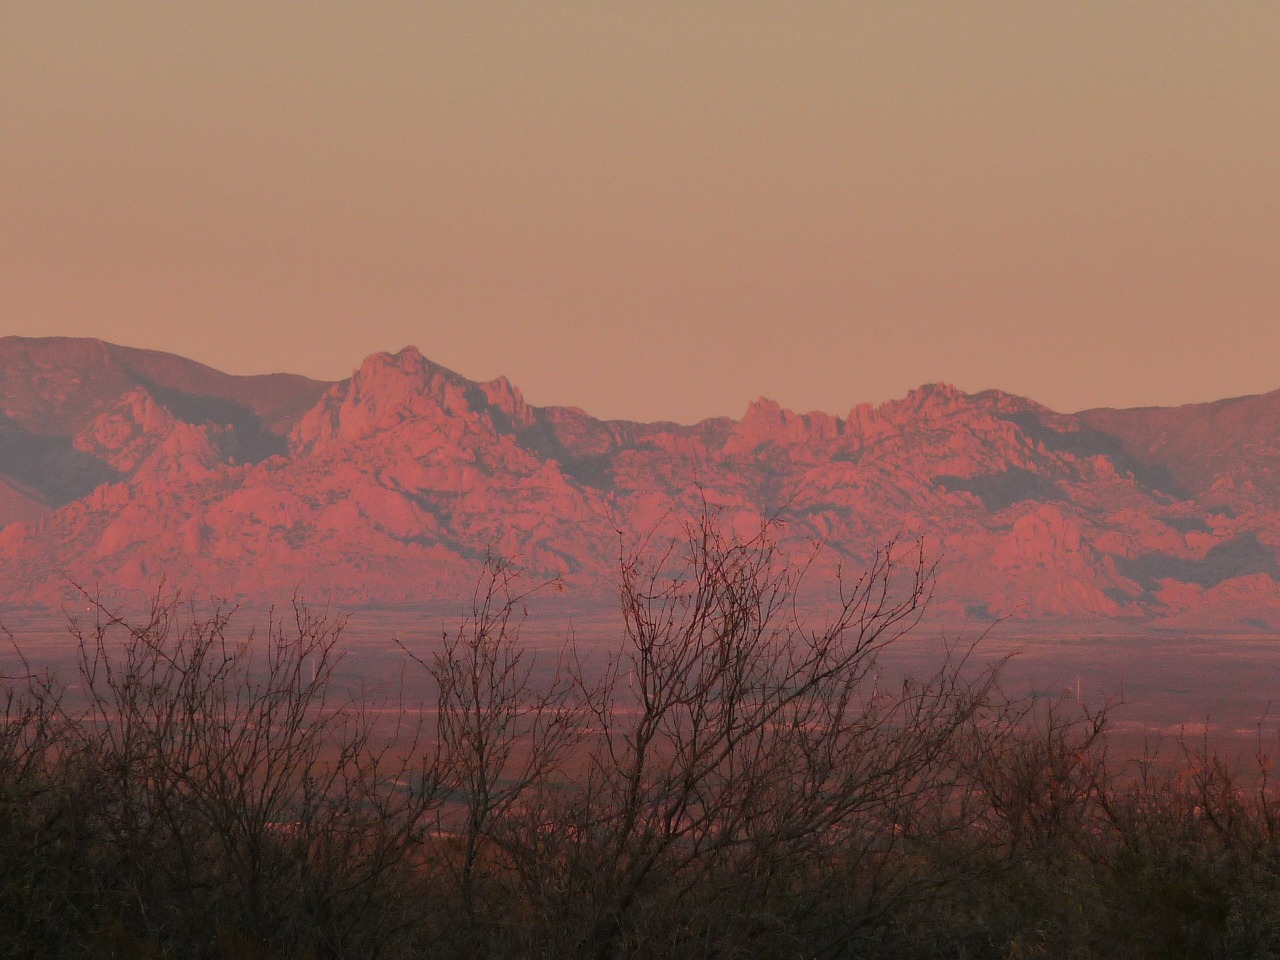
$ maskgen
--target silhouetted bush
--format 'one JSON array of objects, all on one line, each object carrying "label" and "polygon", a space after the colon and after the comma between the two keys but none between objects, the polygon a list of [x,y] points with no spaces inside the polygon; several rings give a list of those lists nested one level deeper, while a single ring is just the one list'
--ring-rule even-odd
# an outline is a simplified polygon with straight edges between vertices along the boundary
[{"label": "silhouetted bush", "polygon": [[[569,644],[555,665],[537,664],[519,640],[520,615],[529,587],[511,563],[490,561],[469,613],[435,648],[404,648],[435,692],[430,704],[376,703],[343,692],[336,679],[342,623],[298,607],[259,635],[236,633],[232,610],[199,611],[162,598],[136,622],[95,603],[92,623],[71,625],[79,656],[73,676],[55,677],[20,666],[0,697],[0,953],[17,957],[568,957],[572,958],[845,957],[1254,957],[1280,954],[1280,813],[1269,789],[1265,756],[1248,776],[1192,744],[1173,762],[1118,765],[1106,755],[1106,710],[1004,697],[995,670],[956,648],[928,678],[881,683],[878,656],[917,626],[932,579],[920,552],[887,548],[856,583],[836,582],[826,620],[803,622],[795,611],[805,566],[784,563],[766,530],[752,540],[731,540],[707,516],[667,548],[644,543],[620,557],[621,646],[605,667],[587,672]],[[372,723],[388,707],[401,718],[392,731]]]},{"label": "silhouetted bush", "polygon": [[167,600],[156,604],[145,623],[128,623],[98,605],[92,627],[71,626],[80,653],[74,689],[60,691],[50,679],[27,678],[24,690],[11,692],[0,742],[5,874],[0,913],[26,918],[17,929],[4,928],[13,955],[80,955],[86,948],[110,955],[235,955],[360,956],[380,953],[414,927],[403,904],[421,872],[410,861],[413,839],[433,794],[421,773],[390,759],[397,744],[374,746],[360,702],[330,702],[340,625],[298,609],[291,624],[272,621],[264,637],[230,638],[230,613],[217,609],[202,617]]}]

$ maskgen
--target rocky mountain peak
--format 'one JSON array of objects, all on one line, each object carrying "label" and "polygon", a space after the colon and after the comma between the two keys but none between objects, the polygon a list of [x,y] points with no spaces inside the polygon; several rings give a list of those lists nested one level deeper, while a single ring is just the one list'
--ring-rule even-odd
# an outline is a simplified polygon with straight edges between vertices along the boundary
[{"label": "rocky mountain peak", "polygon": [[512,384],[505,375],[478,385],[488,405],[502,413],[509,422],[512,429],[522,429],[532,426],[536,421],[536,415],[532,407],[527,404],[520,389]]},{"label": "rocky mountain peak", "polygon": [[419,421],[438,421],[442,418],[468,416],[473,412],[467,394],[474,384],[425,358],[416,347],[409,346],[396,353],[377,353],[369,356],[349,379],[333,385],[310,412],[304,415],[291,435],[291,447],[302,452],[331,443],[357,441],[404,424]]},{"label": "rocky mountain peak", "polygon": [[832,440],[843,432],[844,424],[838,417],[822,412],[799,414],[783,407],[772,399],[761,397],[749,404],[742,418],[733,428],[724,448],[726,453],[740,453],[753,451],[767,444],[778,445],[792,445]]},{"label": "rocky mountain peak", "polygon": [[970,405],[972,398],[954,385],[942,382],[924,384],[908,392],[904,398],[884,405],[881,409],[886,412],[892,411],[894,415],[915,417],[925,420],[937,419],[953,415]]}]

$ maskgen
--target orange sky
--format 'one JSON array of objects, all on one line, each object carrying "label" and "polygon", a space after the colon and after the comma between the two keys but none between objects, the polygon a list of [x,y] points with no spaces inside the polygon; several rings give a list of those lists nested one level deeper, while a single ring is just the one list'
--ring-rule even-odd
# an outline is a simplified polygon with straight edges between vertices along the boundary
[{"label": "orange sky", "polygon": [[52,3],[0,3],[0,334],[91,336],[182,353],[234,373],[285,369],[337,379],[369,352],[415,343],[428,356],[476,379],[507,373],[534,403],[576,403],[599,415],[687,419],[739,412],[759,393],[795,408],[841,412],[933,380],[1022,392],[1057,408],[1179,402],[1280,389],[1280,3],[594,3]]}]

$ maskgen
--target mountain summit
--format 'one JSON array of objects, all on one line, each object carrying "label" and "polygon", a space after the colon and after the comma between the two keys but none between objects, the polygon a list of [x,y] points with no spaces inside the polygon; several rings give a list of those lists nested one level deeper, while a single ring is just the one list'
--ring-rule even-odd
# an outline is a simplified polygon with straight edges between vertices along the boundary
[{"label": "mountain summit", "polygon": [[330,384],[288,374],[237,378],[180,357],[89,340],[0,338],[0,603],[58,605],[78,583],[125,595],[152,592],[157,583],[234,598],[279,599],[299,589],[343,603],[416,604],[468,592],[486,553],[496,550],[588,597],[610,596],[619,535],[639,536],[699,508],[704,497],[734,530],[752,531],[768,516],[782,519],[782,547],[802,553],[821,540],[824,562],[857,568],[890,537],[926,535],[927,551],[940,559],[938,596],[942,611],[956,616],[1256,627],[1280,624],[1280,460],[1280,392],[1190,406],[1061,414],[999,390],[971,394],[937,383],[880,406],[856,405],[847,416],[789,411],[763,397],[736,420],[718,418],[691,425],[598,420],[575,408],[531,406],[506,378],[477,383],[430,361],[414,348],[372,355],[346,380]]}]

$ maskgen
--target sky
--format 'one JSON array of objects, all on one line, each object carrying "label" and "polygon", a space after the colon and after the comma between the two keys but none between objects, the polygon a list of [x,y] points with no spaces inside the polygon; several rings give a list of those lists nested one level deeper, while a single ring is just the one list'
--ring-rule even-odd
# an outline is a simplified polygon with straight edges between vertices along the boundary
[{"label": "sky", "polygon": [[89,336],[182,354],[236,374],[286,370],[331,379],[347,376],[366,354],[407,345],[475,380],[507,374],[534,404],[576,404],[599,416],[686,421],[739,413],[760,394],[794,409],[842,412],[935,381],[1023,393],[1059,410],[1189,402],[1280,389],[1280,3],[1267,2],[655,2],[140,3],[127,0],[0,2],[0,334]]}]

